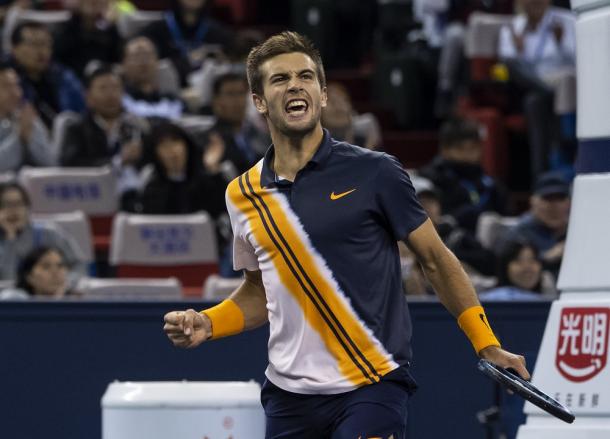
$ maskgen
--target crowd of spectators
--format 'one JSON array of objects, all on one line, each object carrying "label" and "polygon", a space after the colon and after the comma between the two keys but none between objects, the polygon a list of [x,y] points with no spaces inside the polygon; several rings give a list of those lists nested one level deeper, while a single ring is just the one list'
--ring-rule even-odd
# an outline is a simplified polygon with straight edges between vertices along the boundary
[{"label": "crowd of spectators", "polygon": [[[126,1],[96,0],[64,1],[70,18],[52,26],[41,21],[15,19],[19,12],[36,6],[28,0],[15,0],[0,8],[5,43],[0,64],[0,173],[0,216],[0,279],[15,282],[0,298],[20,298],[38,295],[61,297],[74,292],[75,279],[87,273],[72,238],[60,230],[36,225],[30,218],[30,200],[24,188],[9,178],[23,167],[111,167],[116,175],[121,211],[145,214],[186,214],[206,210],[218,225],[219,259],[230,265],[230,236],[226,229],[225,188],[229,181],[255,164],[271,143],[265,120],[256,112],[251,101],[245,71],[245,59],[250,48],[263,39],[269,31],[255,26],[236,28],[213,17],[211,0],[167,0],[167,9],[145,27],[122,32],[118,20],[136,12],[136,6]],[[410,169],[417,195],[444,242],[459,257],[481,291],[489,298],[519,298],[553,292],[563,252],[570,205],[570,160],[562,148],[575,138],[575,20],[570,11],[550,5],[550,0],[472,1],[414,0],[412,17],[416,25],[404,31],[402,44],[423,40],[436,63],[435,111],[439,141],[436,157],[420,169]],[[499,33],[498,59],[519,93],[528,128],[526,137],[530,160],[531,193],[528,211],[516,209],[506,181],[487,172],[482,161],[485,127],[459,113],[459,99],[469,93],[464,44],[468,18],[474,11],[509,14]],[[348,84],[328,82],[328,106],[322,111],[322,121],[333,137],[371,149],[384,151],[384,126],[372,111],[359,112]],[[477,239],[480,215],[486,212],[521,218],[490,249]],[[406,294],[430,294],[430,287],[406,248],[401,248]],[[198,119],[195,129],[184,121]]]}]

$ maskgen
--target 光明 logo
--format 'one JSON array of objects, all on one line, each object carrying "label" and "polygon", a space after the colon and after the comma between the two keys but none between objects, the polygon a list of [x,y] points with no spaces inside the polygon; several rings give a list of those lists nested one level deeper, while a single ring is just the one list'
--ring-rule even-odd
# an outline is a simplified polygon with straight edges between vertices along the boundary
[{"label": "\u5149\u660e logo", "polygon": [[608,338],[610,318],[610,308],[564,308],[561,313],[555,364],[562,376],[573,382],[584,382],[594,377],[604,369],[607,363],[608,351]]}]

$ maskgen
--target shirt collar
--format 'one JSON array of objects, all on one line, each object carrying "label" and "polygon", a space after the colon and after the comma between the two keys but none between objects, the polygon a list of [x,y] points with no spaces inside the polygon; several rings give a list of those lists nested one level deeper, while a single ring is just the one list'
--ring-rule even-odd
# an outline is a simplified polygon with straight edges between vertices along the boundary
[{"label": "shirt collar", "polygon": [[[261,174],[261,183],[262,187],[271,187],[277,183],[277,176],[271,166],[273,161],[274,153],[274,145],[272,144],[268,149],[264,156]],[[306,166],[314,165],[315,166],[322,164],[327,160],[331,153],[332,149],[332,139],[326,129],[323,129],[323,138],[318,148]]]}]

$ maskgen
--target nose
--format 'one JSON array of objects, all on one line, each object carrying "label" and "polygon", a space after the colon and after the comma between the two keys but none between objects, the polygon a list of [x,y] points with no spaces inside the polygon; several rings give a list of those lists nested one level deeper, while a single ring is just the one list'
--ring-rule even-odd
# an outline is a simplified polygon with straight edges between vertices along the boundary
[{"label": "nose", "polygon": [[288,86],[288,91],[291,92],[297,92],[301,90],[302,90],[301,82],[297,76],[292,76],[289,81]]}]

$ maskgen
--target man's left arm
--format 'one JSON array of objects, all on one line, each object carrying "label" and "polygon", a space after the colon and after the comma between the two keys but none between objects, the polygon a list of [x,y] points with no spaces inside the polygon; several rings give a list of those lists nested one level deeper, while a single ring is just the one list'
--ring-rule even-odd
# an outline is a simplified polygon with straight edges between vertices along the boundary
[{"label": "man's left arm", "polygon": [[493,333],[478,299],[477,295],[468,277],[457,258],[443,243],[437,233],[431,221],[427,220],[410,233],[404,241],[410,249],[414,252],[426,275],[444,306],[458,319],[459,324],[473,344],[479,356],[505,368],[513,368],[525,379],[529,379],[530,375],[525,366],[524,356],[517,355],[502,349]]}]

